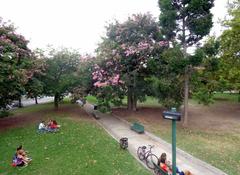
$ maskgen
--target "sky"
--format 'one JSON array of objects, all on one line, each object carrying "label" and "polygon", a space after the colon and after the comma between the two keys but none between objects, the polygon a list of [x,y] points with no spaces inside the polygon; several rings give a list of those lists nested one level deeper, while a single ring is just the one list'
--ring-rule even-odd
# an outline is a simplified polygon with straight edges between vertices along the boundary
[{"label": "sky", "polygon": [[[158,0],[0,0],[0,17],[2,17],[4,21],[10,20],[17,28],[17,32],[23,35],[26,39],[30,41],[29,46],[31,49],[38,48],[44,48],[48,45],[52,45],[55,47],[70,47],[75,49],[79,49],[80,53],[93,53],[96,48],[98,43],[101,42],[101,36],[104,36],[106,31],[104,27],[115,19],[123,22],[129,16],[135,13],[144,13],[149,12],[157,19],[160,13],[158,5]],[[226,5],[228,0],[215,0],[215,7],[212,9],[214,25],[211,34],[216,34],[218,37],[223,29],[220,24],[218,24],[219,19],[223,19],[227,12]]]}]

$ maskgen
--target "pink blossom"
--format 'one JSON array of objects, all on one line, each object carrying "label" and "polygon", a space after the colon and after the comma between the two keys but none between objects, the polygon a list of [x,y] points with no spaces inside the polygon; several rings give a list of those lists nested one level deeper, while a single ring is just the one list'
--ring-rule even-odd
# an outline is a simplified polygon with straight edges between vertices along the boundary
[{"label": "pink blossom", "polygon": [[126,56],[129,56],[135,54],[137,51],[135,47],[131,46],[127,48],[128,49],[124,51],[126,52],[124,52]]},{"label": "pink blossom", "polygon": [[98,78],[98,76],[97,75],[93,75],[93,80],[97,80]]},{"label": "pink blossom", "polygon": [[158,44],[160,47],[167,46],[168,46],[169,42],[168,44],[168,41],[159,41]]},{"label": "pink blossom", "polygon": [[120,76],[119,75],[118,73],[117,75],[116,75],[112,78],[110,80],[113,85],[114,85],[118,84]]},{"label": "pink blossom", "polygon": [[138,43],[138,48],[141,52],[141,50],[145,50],[149,48],[150,48],[150,44],[146,42],[141,41],[143,42]]},{"label": "pink blossom", "polygon": [[108,85],[108,83],[107,82],[103,82],[103,83],[99,81],[98,81],[94,83],[94,86],[99,87],[104,87]]}]

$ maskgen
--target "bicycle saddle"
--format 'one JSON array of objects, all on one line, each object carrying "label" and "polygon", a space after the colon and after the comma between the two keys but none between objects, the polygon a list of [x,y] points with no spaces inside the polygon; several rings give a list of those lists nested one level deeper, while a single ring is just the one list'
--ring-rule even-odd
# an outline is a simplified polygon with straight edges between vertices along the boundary
[{"label": "bicycle saddle", "polygon": [[142,146],[143,149],[146,149],[146,146]]}]

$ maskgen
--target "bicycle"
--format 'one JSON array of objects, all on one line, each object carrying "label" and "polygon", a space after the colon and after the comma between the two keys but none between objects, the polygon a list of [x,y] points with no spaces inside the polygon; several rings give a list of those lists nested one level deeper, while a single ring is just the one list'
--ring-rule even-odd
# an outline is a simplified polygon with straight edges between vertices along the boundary
[{"label": "bicycle", "polygon": [[152,169],[152,170],[156,167],[153,165],[158,163],[158,157],[154,154],[152,152],[152,147],[153,149],[154,145],[149,145],[149,150],[145,150],[148,148],[145,146],[140,146],[137,151],[138,158],[142,161],[145,161],[148,168]]}]

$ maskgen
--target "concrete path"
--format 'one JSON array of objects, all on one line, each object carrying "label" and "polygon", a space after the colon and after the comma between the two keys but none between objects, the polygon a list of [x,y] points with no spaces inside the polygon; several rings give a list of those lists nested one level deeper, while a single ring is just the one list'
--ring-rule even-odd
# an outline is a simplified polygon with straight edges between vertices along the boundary
[{"label": "concrete path", "polygon": [[[116,116],[101,113],[93,110],[93,106],[90,104],[86,104],[84,107],[86,111],[90,114],[94,113],[96,116],[101,117],[97,121],[112,137],[118,141],[123,137],[128,137],[128,149],[131,154],[138,160],[137,154],[137,150],[139,146],[155,145],[152,152],[159,157],[164,151],[167,155],[169,160],[171,161],[171,145],[158,137],[146,131],[144,134],[139,134],[135,132],[130,129],[130,124],[124,120],[121,119]],[[198,159],[179,149],[177,149],[177,165],[181,171],[187,170],[191,171],[195,175],[227,175],[227,174],[216,168]]]}]

